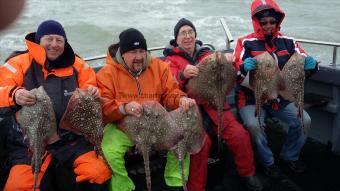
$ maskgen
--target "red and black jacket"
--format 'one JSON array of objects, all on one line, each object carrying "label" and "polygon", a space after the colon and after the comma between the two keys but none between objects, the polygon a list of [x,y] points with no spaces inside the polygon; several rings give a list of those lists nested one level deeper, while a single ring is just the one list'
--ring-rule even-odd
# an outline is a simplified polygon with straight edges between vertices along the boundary
[{"label": "red and black jacket", "polygon": [[197,40],[194,55],[191,57],[186,51],[179,47],[175,41],[176,40],[171,40],[169,46],[168,46],[164,49],[163,54],[165,56],[165,60],[170,66],[171,71],[178,83],[180,88],[185,91],[185,86],[187,82],[188,79],[184,78],[183,72],[185,68],[188,64],[192,65],[196,65],[197,64],[212,52],[212,50],[208,47],[202,46],[202,42]]},{"label": "red and black jacket", "polygon": [[[174,40],[171,40],[169,46],[165,49],[163,53],[165,57],[165,61],[170,65],[171,71],[174,77],[177,81],[181,89],[185,91],[185,87],[188,81],[189,80],[184,77],[183,72],[185,68],[188,64],[195,65],[197,64],[213,52],[209,47],[204,47],[200,41],[196,41],[196,45],[195,52],[192,58],[187,52],[182,49],[176,44]],[[217,120],[212,120],[217,118],[217,113],[216,109],[212,109],[204,100],[196,100],[196,102],[200,107],[202,113],[203,119],[203,125],[207,132],[211,132],[211,123],[217,124]],[[230,112],[230,107],[226,101],[224,104],[223,112]],[[223,114],[225,120],[229,121],[234,119],[230,118],[228,114]],[[229,123],[224,123],[227,124]]]},{"label": "red and black jacket", "polygon": [[[285,14],[273,0],[253,0],[251,7],[252,25],[253,23],[254,32],[238,39],[234,52],[234,59],[236,67],[238,71],[238,84],[236,88],[236,99],[237,107],[241,108],[247,105],[251,105],[255,104],[255,100],[253,91],[246,87],[241,85],[247,73],[244,69],[243,61],[247,58],[256,56],[266,51],[272,55],[281,70],[285,64],[295,52],[299,53],[306,56],[305,52],[300,46],[293,38],[286,36],[280,32],[280,26],[285,16]],[[265,32],[260,25],[258,18],[255,15],[258,13],[268,9],[273,9],[277,13],[278,17],[277,26],[276,30],[270,35],[266,35]],[[286,100],[279,96],[279,97],[276,101],[279,107],[283,107],[290,102]],[[317,66],[313,71],[309,71],[308,73],[314,73],[318,70]]]}]

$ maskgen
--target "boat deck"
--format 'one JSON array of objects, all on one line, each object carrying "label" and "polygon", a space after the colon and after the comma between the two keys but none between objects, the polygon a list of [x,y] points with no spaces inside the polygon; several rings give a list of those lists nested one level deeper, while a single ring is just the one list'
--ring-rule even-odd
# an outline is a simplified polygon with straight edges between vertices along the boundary
[{"label": "boat deck", "polygon": [[[340,191],[340,156],[334,154],[331,150],[331,146],[322,144],[314,140],[309,138],[302,151],[301,158],[307,165],[307,171],[301,174],[295,174],[290,171],[278,160],[278,163],[284,175],[281,180],[272,180],[265,176],[258,164],[257,174],[265,185],[265,191]],[[226,147],[220,155],[214,147],[212,150],[209,167],[207,191],[244,191],[246,190],[236,172],[234,165],[232,156]],[[127,166],[130,177],[135,181],[137,191],[146,190],[145,185],[145,177],[143,161],[141,155],[134,155],[134,157],[127,157]],[[164,191],[169,189],[164,186],[163,171],[165,160],[165,152],[160,154],[151,156],[152,184],[153,191]],[[278,158],[279,151],[284,140],[285,134],[282,127],[278,123],[270,122],[266,130],[270,146],[274,152],[275,158]],[[2,159],[0,173],[0,190],[2,189],[8,168],[4,168],[7,161]],[[53,185],[62,185],[63,189],[51,188],[51,191],[64,190],[68,188],[64,180],[61,184],[56,183]],[[6,120],[0,122],[0,129],[5,130],[5,127],[9,127],[10,123]],[[65,170],[58,173],[62,177],[68,177],[70,176]],[[1,144],[1,151],[0,155],[4,155],[2,146]]]}]

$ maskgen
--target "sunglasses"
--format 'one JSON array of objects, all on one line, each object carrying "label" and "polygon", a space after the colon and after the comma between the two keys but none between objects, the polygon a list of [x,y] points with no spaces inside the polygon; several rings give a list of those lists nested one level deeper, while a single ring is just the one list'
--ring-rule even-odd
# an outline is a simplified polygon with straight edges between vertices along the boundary
[{"label": "sunglasses", "polygon": [[276,20],[271,20],[267,21],[260,21],[260,25],[263,26],[267,25],[269,23],[271,25],[273,25],[277,23]]}]

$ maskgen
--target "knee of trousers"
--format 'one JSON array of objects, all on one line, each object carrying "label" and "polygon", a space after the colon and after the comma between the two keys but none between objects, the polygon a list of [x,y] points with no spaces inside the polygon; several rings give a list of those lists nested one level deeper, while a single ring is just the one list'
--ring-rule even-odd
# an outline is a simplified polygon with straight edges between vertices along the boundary
[{"label": "knee of trousers", "polygon": [[120,159],[124,158],[125,155],[128,150],[128,148],[124,147],[120,147],[117,145],[113,145],[110,147],[104,147],[102,148],[105,156],[107,159],[111,161],[110,159]]},{"label": "knee of trousers", "polygon": [[120,157],[118,158],[124,157],[125,154],[131,146],[133,146],[132,142],[131,142],[126,134],[120,130],[113,126],[113,124],[110,124],[105,127],[104,139],[103,137],[102,144],[102,148],[105,156],[109,158],[114,157]]},{"label": "knee of trousers", "polygon": [[259,123],[246,123],[248,124],[244,124],[244,125],[253,139],[261,136],[262,134],[263,136],[263,132],[261,128],[258,124]]},{"label": "knee of trousers", "polygon": [[250,141],[250,134],[246,129],[241,126],[238,128],[236,128],[232,129],[232,132],[230,132],[228,138],[227,137],[227,142],[234,143],[234,144],[237,143],[235,144],[242,143],[240,144],[246,143]]}]

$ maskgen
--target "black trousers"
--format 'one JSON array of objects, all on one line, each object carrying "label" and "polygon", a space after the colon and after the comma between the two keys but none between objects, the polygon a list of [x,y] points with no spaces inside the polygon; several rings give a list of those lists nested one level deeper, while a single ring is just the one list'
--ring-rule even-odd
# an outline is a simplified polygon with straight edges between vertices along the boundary
[{"label": "black trousers", "polygon": [[0,118],[0,190],[3,190],[5,184],[11,167],[8,152],[8,140],[11,128],[13,124],[14,116],[3,116],[1,117]]},{"label": "black trousers", "polygon": [[67,167],[62,163],[58,162],[58,160],[54,158],[53,158],[43,177],[41,181],[40,188],[41,191],[82,191],[86,190],[91,191],[104,191],[108,190],[108,181],[102,184],[94,184],[87,182],[77,183],[75,178],[76,176],[72,169]]}]

